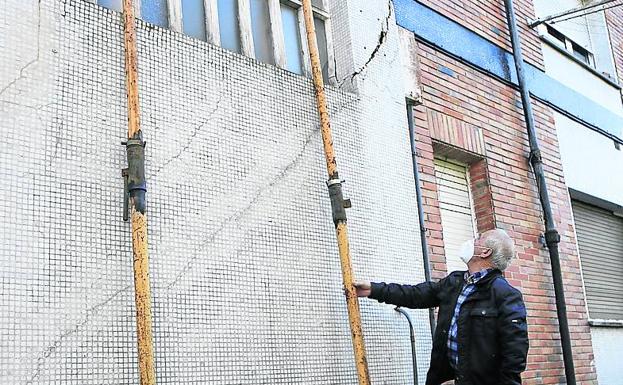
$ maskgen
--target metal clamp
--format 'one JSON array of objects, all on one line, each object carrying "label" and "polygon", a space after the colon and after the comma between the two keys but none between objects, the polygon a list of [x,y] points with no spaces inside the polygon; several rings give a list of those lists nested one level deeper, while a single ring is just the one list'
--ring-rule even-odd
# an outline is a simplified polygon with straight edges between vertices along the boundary
[{"label": "metal clamp", "polygon": [[540,149],[533,149],[535,150],[531,150],[529,156],[529,162],[534,165],[534,164],[538,163],[542,163],[542,155]]},{"label": "metal clamp", "polygon": [[141,213],[145,213],[146,209],[146,194],[147,188],[145,174],[145,148],[146,142],[143,141],[141,132],[139,131],[133,137],[122,143],[126,148],[128,167],[122,170],[122,175],[124,179],[124,210],[123,217],[126,222],[129,216],[128,212],[130,204],[129,199],[132,198],[134,208]]},{"label": "metal clamp", "polygon": [[545,237],[546,243],[548,246],[553,244],[557,244],[560,243],[561,237],[557,230],[555,229],[550,229],[545,232]]},{"label": "metal clamp", "polygon": [[342,184],[346,181],[338,179],[338,177],[330,179],[326,182],[328,187],[332,210],[332,215],[335,226],[337,226],[339,222],[344,222],[347,220],[345,208],[352,208],[352,203],[350,199],[343,197]]},{"label": "metal clamp", "polygon": [[347,181],[334,178],[336,179],[330,179],[326,182],[327,186],[328,187],[333,186],[331,185],[344,183]]},{"label": "metal clamp", "polygon": [[123,170],[122,168],[122,176],[124,180],[123,204],[123,220],[127,222],[129,219],[129,202],[128,181],[128,168],[124,168]]}]

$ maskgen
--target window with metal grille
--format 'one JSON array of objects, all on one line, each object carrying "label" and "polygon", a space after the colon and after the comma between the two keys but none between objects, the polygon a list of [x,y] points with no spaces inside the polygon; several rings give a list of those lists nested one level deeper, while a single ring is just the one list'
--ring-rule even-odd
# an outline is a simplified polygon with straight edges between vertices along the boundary
[{"label": "window with metal grille", "polygon": [[596,66],[593,54],[586,48],[577,43],[551,25],[547,24],[543,24],[542,30],[546,31],[547,36],[551,37],[548,41],[554,44],[563,50],[567,52],[576,59],[594,68]]},{"label": "window with metal grille", "polygon": [[435,173],[441,217],[443,238],[448,272],[467,269],[466,265],[459,257],[459,250],[462,243],[467,240],[474,238],[475,230],[473,207],[467,166],[445,160],[435,159]]},{"label": "window with metal grille", "polygon": [[584,282],[590,318],[601,320],[623,320],[623,218],[616,216],[610,211],[578,201],[573,200],[572,206]]},{"label": "window with metal grille", "polygon": [[[307,50],[302,4],[300,0],[134,0],[135,16],[156,25],[174,30],[256,59],[262,62],[275,65],[301,75],[311,76],[311,67]],[[315,26],[323,74],[325,82],[332,81],[335,75],[333,55],[333,45],[327,0],[312,0]],[[98,4],[117,11],[122,10],[122,0],[97,0]]]}]

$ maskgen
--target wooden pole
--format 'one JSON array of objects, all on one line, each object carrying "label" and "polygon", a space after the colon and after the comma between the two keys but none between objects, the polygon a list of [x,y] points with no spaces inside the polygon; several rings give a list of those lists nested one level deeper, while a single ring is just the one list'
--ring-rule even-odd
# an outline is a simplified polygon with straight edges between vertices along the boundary
[{"label": "wooden pole", "polygon": [[147,227],[145,193],[146,189],[144,175],[144,146],[140,125],[137,56],[134,10],[132,0],[123,0],[124,41],[125,49],[125,64],[128,118],[128,142],[127,146],[128,154],[130,193],[131,225],[136,314],[139,373],[141,385],[152,385],[156,384],[154,360],[151,308]]},{"label": "wooden pole", "polygon": [[347,207],[343,199],[334,150],[329,116],[315,30],[311,0],[303,0],[303,9],[315,92],[318,112],[320,117],[321,130],[327,170],[329,177],[328,183],[336,232],[345,292],[357,373],[360,385],[370,385],[369,373],[363,336],[358,298],[356,294],[350,255],[346,217],[344,208]]},{"label": "wooden pole", "polygon": [[138,68],[134,11],[132,0],[123,0],[124,41],[125,49],[125,62],[126,84],[128,115],[128,138],[134,137],[140,130],[140,115],[139,106],[138,83]]}]

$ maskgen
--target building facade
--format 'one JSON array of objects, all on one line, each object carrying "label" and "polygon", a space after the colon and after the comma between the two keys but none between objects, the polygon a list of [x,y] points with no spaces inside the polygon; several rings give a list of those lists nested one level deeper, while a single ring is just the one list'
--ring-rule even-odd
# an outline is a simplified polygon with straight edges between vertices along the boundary
[{"label": "building facade", "polygon": [[[299,0],[136,0],[141,123],[147,144],[148,207],[154,342],[158,383],[261,384],[354,384],[356,378],[336,244],[325,180],[324,162]],[[544,220],[528,156],[529,148],[502,0],[351,1],[313,0],[314,12],[339,169],[353,207],[348,210],[353,265],[357,279],[411,283],[425,280],[418,217],[423,214],[433,280],[462,267],[455,253],[460,242],[492,227],[504,228],[516,240],[518,256],[505,276],[525,294],[531,343],[525,384],[564,384],[564,371],[548,253],[541,240]],[[127,130],[123,35],[119,1],[56,0],[8,1],[0,9],[1,198],[0,289],[0,384],[131,384],[138,379],[130,231],[122,217],[125,150],[120,144]],[[561,242],[561,258],[577,383],[611,385],[622,377],[614,360],[621,351],[621,286],[616,274],[623,274],[620,180],[623,111],[619,84],[623,81],[623,9],[614,7],[582,17],[581,32],[576,19],[530,28],[527,21],[573,7],[573,1],[559,1],[555,10],[545,1],[517,0],[516,5],[548,185]],[[408,323],[392,306],[360,301],[372,383],[403,384],[414,383]],[[413,310],[419,384],[424,382],[432,343],[427,310]],[[407,114],[414,116],[423,212],[418,214]]]},{"label": "building facade", "polygon": [[[623,186],[618,178],[613,177],[613,172],[623,164],[623,153],[620,148],[620,131],[599,132],[587,128],[586,124],[575,121],[562,113],[555,111],[554,116],[566,184],[570,193],[590,328],[598,380],[600,384],[619,383],[623,375],[623,368],[616,364],[623,345],[623,286],[619,283],[623,276],[622,258],[623,254],[623,198],[620,193]],[[605,11],[591,13],[548,26],[542,34],[546,72],[613,114],[623,117],[623,108],[621,104],[621,82],[623,75],[621,64],[621,23],[623,19],[623,11],[617,1],[607,5]],[[552,3],[535,1],[537,16],[583,5],[576,1],[560,2],[557,9],[552,9]],[[562,41],[548,38],[553,34],[565,38],[565,48],[571,45],[571,51],[562,48]]]}]

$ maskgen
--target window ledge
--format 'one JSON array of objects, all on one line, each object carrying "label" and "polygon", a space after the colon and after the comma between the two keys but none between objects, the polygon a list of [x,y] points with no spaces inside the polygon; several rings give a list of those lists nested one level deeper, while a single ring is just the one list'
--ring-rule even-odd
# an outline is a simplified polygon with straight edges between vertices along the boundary
[{"label": "window ledge", "polygon": [[607,319],[609,320],[599,319],[589,319],[588,323],[589,323],[590,326],[605,327],[619,328],[623,328],[623,320],[613,320]]},{"label": "window ledge", "polygon": [[576,58],[569,52],[563,48],[558,45],[555,40],[543,34],[540,34],[540,39],[550,46],[558,51],[569,59],[576,63],[588,71],[613,87],[619,90],[622,88],[615,80],[609,78],[601,73],[591,66]]}]

